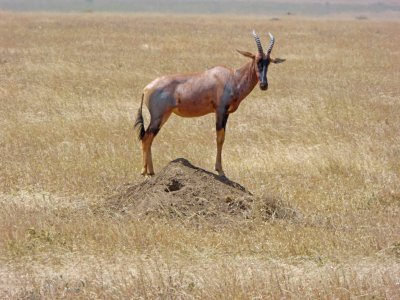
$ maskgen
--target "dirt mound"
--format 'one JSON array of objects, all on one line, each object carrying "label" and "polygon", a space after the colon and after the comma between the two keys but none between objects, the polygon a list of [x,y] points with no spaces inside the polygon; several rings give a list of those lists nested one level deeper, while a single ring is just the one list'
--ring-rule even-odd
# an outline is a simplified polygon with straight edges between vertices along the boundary
[{"label": "dirt mound", "polygon": [[277,199],[270,197],[256,197],[242,186],[224,177],[219,176],[194,166],[188,160],[180,158],[171,162],[156,175],[138,184],[126,184],[118,188],[115,193],[106,199],[102,208],[109,212],[125,215],[132,215],[138,217],[153,216],[160,217],[193,219],[194,220],[204,219],[220,223],[232,220],[254,218],[259,217],[263,219],[276,218],[294,218],[298,215],[296,211],[284,205]]}]

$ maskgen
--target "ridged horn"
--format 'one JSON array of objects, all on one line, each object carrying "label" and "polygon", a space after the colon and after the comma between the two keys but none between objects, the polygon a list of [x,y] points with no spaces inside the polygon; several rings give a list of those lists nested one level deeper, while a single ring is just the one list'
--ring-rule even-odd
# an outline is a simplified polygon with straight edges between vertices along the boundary
[{"label": "ridged horn", "polygon": [[270,43],[267,53],[267,55],[270,55],[275,42],[275,39],[273,35],[270,32],[268,33],[270,38]]},{"label": "ridged horn", "polygon": [[252,33],[256,42],[258,50],[260,55],[264,55],[264,54],[261,43],[260,39],[256,33],[254,29],[253,32],[254,33]]}]

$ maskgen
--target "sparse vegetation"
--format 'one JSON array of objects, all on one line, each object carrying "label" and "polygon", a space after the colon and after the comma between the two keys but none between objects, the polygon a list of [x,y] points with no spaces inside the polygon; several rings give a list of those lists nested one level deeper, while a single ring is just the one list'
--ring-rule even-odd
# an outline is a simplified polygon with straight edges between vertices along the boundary
[{"label": "sparse vegetation", "polygon": [[[400,135],[400,88],[398,82],[400,23],[369,20],[308,20],[290,16],[274,21],[262,17],[121,15],[117,14],[17,14],[1,12],[0,17],[0,249],[0,298],[70,298],[181,298],[185,299],[338,298],[397,299],[400,295]],[[226,175],[258,195],[272,195],[301,212],[301,219],[258,219],[222,227],[206,222],[192,224],[184,218],[119,218],[96,213],[93,208],[121,184],[140,182],[141,152],[133,133],[133,121],[143,86],[156,77],[165,74],[200,71],[215,65],[238,67],[246,62],[234,49],[256,51],[250,32],[253,28],[274,33],[277,39],[273,54],[288,60],[278,67],[269,67],[269,91],[254,90],[229,119],[223,156]],[[153,144],[155,172],[177,157],[184,157],[199,167],[212,170],[215,157],[214,115],[193,119],[171,117]]]}]

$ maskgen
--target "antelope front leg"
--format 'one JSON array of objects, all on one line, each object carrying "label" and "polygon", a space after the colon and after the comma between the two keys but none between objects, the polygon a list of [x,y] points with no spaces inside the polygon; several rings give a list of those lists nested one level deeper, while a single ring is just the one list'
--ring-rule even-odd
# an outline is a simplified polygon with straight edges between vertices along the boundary
[{"label": "antelope front leg", "polygon": [[222,168],[222,149],[225,137],[225,129],[221,129],[217,131],[217,155],[216,160],[215,169],[218,173],[220,176],[224,176],[224,172]]},{"label": "antelope front leg", "polygon": [[226,125],[228,118],[228,114],[225,109],[223,112],[217,113],[216,129],[217,153],[216,160],[215,169],[218,173],[221,176],[225,176],[224,172],[222,168],[222,149],[225,138],[225,133]]}]

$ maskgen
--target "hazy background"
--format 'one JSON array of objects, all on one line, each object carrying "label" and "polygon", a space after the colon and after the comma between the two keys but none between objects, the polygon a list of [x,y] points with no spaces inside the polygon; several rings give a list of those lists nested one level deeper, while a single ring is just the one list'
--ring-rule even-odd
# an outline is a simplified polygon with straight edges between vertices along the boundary
[{"label": "hazy background", "polygon": [[34,1],[28,0],[0,0],[0,9],[5,10],[28,11],[53,11],[74,12],[81,11],[90,12],[94,11],[123,12],[159,12],[182,13],[224,13],[247,14],[291,14],[313,16],[322,16],[351,13],[376,14],[400,12],[400,4],[396,1],[389,0],[385,1],[353,0],[346,1],[342,0],[331,1],[291,0],[277,0],[273,1],[261,0],[248,1],[240,0],[229,1],[227,0],[119,0],[110,1],[106,0],[38,0]]}]

